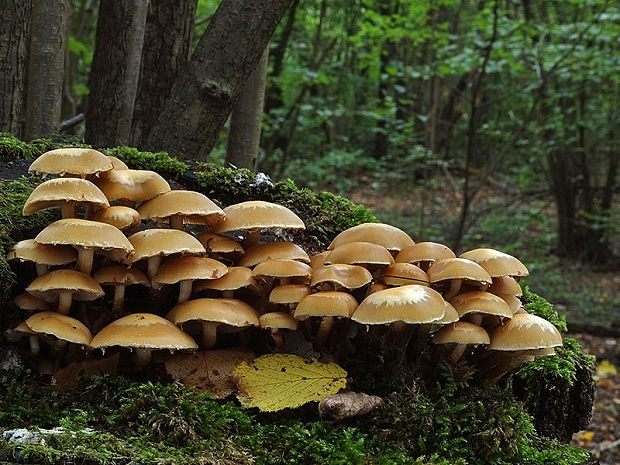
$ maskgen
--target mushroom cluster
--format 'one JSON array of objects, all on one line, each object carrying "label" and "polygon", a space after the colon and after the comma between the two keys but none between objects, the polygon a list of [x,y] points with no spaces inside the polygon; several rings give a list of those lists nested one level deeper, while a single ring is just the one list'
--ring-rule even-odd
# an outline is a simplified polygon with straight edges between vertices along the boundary
[{"label": "mushroom cluster", "polygon": [[[396,335],[408,331],[407,352],[415,358],[425,350],[430,335],[433,356],[441,356],[454,365],[465,358],[493,382],[522,362],[553,354],[553,347],[561,345],[561,336],[552,324],[522,309],[518,280],[529,272],[517,258],[493,249],[475,249],[457,256],[446,245],[430,242],[415,243],[405,232],[389,224],[365,223],[339,233],[326,250],[310,257],[301,246],[288,241],[261,242],[261,232],[270,231],[269,237],[281,237],[280,232],[304,229],[304,222],[285,206],[262,201],[246,201],[222,209],[201,193],[184,190],[173,190],[161,176],[148,170],[131,170],[112,158],[92,149],[63,149],[47,152],[32,163],[31,173],[60,176],[41,183],[25,203],[24,215],[46,208],[61,208],[63,218],[47,226],[35,238],[20,242],[9,252],[8,259],[34,262],[37,276],[14,303],[26,312],[36,312],[8,334],[14,339],[27,335],[34,355],[40,353],[39,339],[48,340],[53,353],[63,350],[68,342],[92,349],[118,346],[131,348],[135,365],[148,366],[152,350],[206,350],[241,341],[269,341],[261,350],[284,350],[287,331],[300,331],[316,350],[324,350],[366,328],[379,327]],[[126,303],[125,294],[144,288],[137,303]],[[167,293],[176,296],[174,304],[157,297]]]}]

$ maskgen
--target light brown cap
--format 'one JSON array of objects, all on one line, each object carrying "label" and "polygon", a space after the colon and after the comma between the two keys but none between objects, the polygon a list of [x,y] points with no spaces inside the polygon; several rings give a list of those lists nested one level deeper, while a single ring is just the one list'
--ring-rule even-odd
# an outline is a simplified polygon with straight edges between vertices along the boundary
[{"label": "light brown cap", "polygon": [[87,301],[94,300],[104,295],[104,292],[99,284],[87,274],[72,270],[61,269],[49,272],[38,276],[26,289],[26,291],[36,297],[49,302],[54,302],[58,300],[58,295],[59,291],[71,291],[73,300],[78,300]]},{"label": "light brown cap", "polygon": [[418,284],[428,286],[429,284],[429,279],[427,274],[417,266],[409,263],[396,263],[389,266],[384,270],[382,280],[387,286],[400,286],[414,284]]},{"label": "light brown cap", "polygon": [[208,232],[203,232],[197,236],[198,239],[205,248],[206,252],[209,254],[243,254],[244,250],[241,244],[233,239],[226,236]]},{"label": "light brown cap", "polygon": [[29,215],[38,211],[70,204],[71,203],[79,205],[93,205],[99,207],[104,207],[110,205],[103,192],[94,184],[88,180],[76,178],[57,178],[48,180],[38,185],[30,194],[23,207],[23,215]]},{"label": "light brown cap", "polygon": [[129,170],[113,170],[100,178],[96,183],[110,201],[118,200],[138,202],[145,201],[170,190],[170,186],[158,173],[147,170]]},{"label": "light brown cap", "polygon": [[336,236],[327,249],[332,250],[349,243],[354,242],[368,242],[382,246],[390,251],[399,251],[404,248],[415,244],[410,236],[400,229],[388,224],[378,223],[363,223],[343,231]]},{"label": "light brown cap", "polygon": [[491,335],[491,342],[488,348],[495,350],[502,350],[513,351],[554,347],[562,345],[562,339],[561,335],[555,326],[548,321],[535,315],[524,313],[515,314],[510,320],[509,320],[495,329]]},{"label": "light brown cap", "polygon": [[200,255],[205,253],[205,249],[202,245],[195,237],[190,234],[180,230],[170,229],[149,229],[132,234],[128,239],[135,249],[135,252],[127,260],[128,263],[134,263],[139,260],[146,259],[157,256],[165,256],[177,253],[184,254]]},{"label": "light brown cap", "polygon": [[12,260],[16,259],[22,261],[28,261],[49,266],[65,265],[73,262],[77,260],[77,253],[75,249],[69,246],[57,245],[48,245],[36,243],[33,239],[27,239],[16,243],[7,255],[7,260]]},{"label": "light brown cap", "polygon": [[487,272],[478,264],[469,260],[462,258],[450,258],[438,261],[434,263],[429,267],[428,272],[429,279],[431,283],[447,280],[456,279],[462,279],[477,282],[483,284],[491,284],[491,278]]},{"label": "light brown cap", "polygon": [[112,164],[108,157],[97,150],[86,148],[62,148],[46,152],[33,161],[29,168],[28,172],[34,174],[53,174],[61,176],[68,174],[83,177],[87,175],[96,175],[102,172],[112,170]]},{"label": "light brown cap", "polygon": [[304,284],[283,284],[273,288],[270,293],[269,298],[269,302],[280,304],[293,304],[297,303],[310,294],[310,287]]},{"label": "light brown cap", "polygon": [[388,289],[388,286],[383,283],[376,281],[372,283],[368,291],[368,295],[375,293],[382,290]]},{"label": "light brown cap", "polygon": [[300,301],[294,312],[295,319],[300,320],[304,320],[310,317],[337,317],[350,318],[358,304],[354,297],[347,293],[338,291],[324,291],[308,295]]},{"label": "light brown cap", "polygon": [[129,269],[119,265],[110,266],[101,268],[93,275],[93,279],[101,285],[133,285],[140,284],[146,286],[150,286],[150,283],[146,275],[141,271],[135,268],[131,268]]},{"label": "light brown cap", "polygon": [[503,299],[508,305],[513,313],[514,314],[520,309],[524,307],[520,299],[516,296],[509,294],[497,294],[498,296],[499,297]]},{"label": "light brown cap", "polygon": [[111,163],[112,163],[114,171],[115,170],[125,170],[129,169],[127,165],[121,160],[118,158],[114,156],[107,156]]},{"label": "light brown cap", "polygon": [[479,326],[469,322],[457,321],[457,322],[444,326],[435,333],[432,338],[432,342],[436,344],[447,344],[452,343],[456,344],[475,345],[483,344],[487,345],[491,342],[489,336],[486,330]]},{"label": "light brown cap", "polygon": [[526,267],[516,258],[508,254],[489,248],[479,248],[461,254],[460,257],[471,260],[479,264],[488,272],[491,277],[508,276],[527,276],[529,273]]},{"label": "light brown cap", "polygon": [[136,227],[142,222],[139,214],[135,209],[124,206],[112,206],[100,209],[91,215],[90,219],[94,221],[110,224],[122,231]]},{"label": "light brown cap", "polygon": [[127,255],[133,251],[133,246],[119,229],[111,225],[94,221],[72,218],[67,218],[53,222],[41,231],[35,238],[35,242],[52,245],[69,245],[81,247],[87,249],[94,249],[110,251],[114,251],[117,253]]},{"label": "light brown cap", "polygon": [[14,298],[14,302],[17,307],[21,309],[29,312],[38,311],[51,310],[52,306],[50,303],[36,297],[26,292],[25,292],[18,295]]},{"label": "light brown cap", "polygon": [[445,302],[445,311],[444,315],[441,319],[433,322],[439,324],[446,324],[453,323],[459,320],[459,316],[456,310],[453,305],[446,301]]},{"label": "light brown cap", "polygon": [[221,208],[219,207],[206,196],[202,193],[186,190],[171,190],[158,195],[143,203],[138,207],[138,211],[143,220],[150,219],[162,223],[169,223],[172,216],[178,216],[182,218],[184,224],[197,224],[211,226],[223,219],[225,215]]},{"label": "light brown cap", "polygon": [[407,285],[378,291],[366,297],[359,306],[352,317],[353,320],[363,324],[386,324],[398,321],[413,324],[430,323],[441,319],[445,312],[445,304],[441,295],[429,287],[418,285]]},{"label": "light brown cap", "polygon": [[491,286],[487,290],[487,291],[497,295],[500,294],[510,294],[516,296],[522,296],[523,294],[522,290],[519,284],[513,277],[509,276],[504,276],[502,277],[494,277]]},{"label": "light brown cap", "polygon": [[343,288],[350,289],[356,289],[369,284],[372,280],[372,275],[367,269],[361,266],[344,264],[336,264],[332,265],[327,265],[313,269],[313,275],[310,285],[313,287],[323,283],[327,283],[334,284]]},{"label": "light brown cap", "polygon": [[373,243],[365,242],[351,242],[342,245],[332,250],[325,260],[325,265],[334,264],[380,265],[385,266],[393,264],[394,260],[392,256],[385,247]]},{"label": "light brown cap", "polygon": [[279,259],[270,259],[257,265],[253,270],[254,277],[265,276],[263,277],[286,278],[301,278],[310,281],[312,272],[312,270],[309,265],[295,260]]},{"label": "light brown cap", "polygon": [[492,315],[510,318],[513,314],[513,312],[505,301],[501,298],[491,293],[480,291],[472,291],[455,296],[450,302],[457,311],[460,317],[466,314],[473,313],[478,313],[486,315]]},{"label": "light brown cap", "polygon": [[310,264],[310,266],[314,269],[318,268],[325,265],[325,260],[327,256],[332,252],[328,250],[323,252],[322,252],[315,255],[311,257]]},{"label": "light brown cap", "polygon": [[246,267],[236,266],[238,267],[228,267],[228,272],[223,276],[217,279],[200,282],[195,284],[194,289],[197,292],[208,289],[223,291],[235,290],[247,287],[257,290],[259,289],[258,281],[253,277],[252,270]]},{"label": "light brown cap", "polygon": [[300,261],[306,263],[310,263],[310,259],[307,253],[299,246],[291,242],[273,242],[257,244],[247,249],[244,254],[239,260],[238,264],[242,266],[252,267],[258,264],[266,261],[270,259],[287,259]]},{"label": "light brown cap", "polygon": [[255,309],[246,303],[237,299],[215,298],[202,298],[187,301],[177,305],[166,315],[166,318],[175,324],[179,325],[185,322],[193,320],[215,322],[237,327],[254,326],[259,326],[258,315]]},{"label": "light brown cap", "polygon": [[198,349],[197,345],[193,339],[169,321],[159,316],[147,313],[135,313],[116,320],[104,327],[92,340],[90,345],[92,349],[114,346],[153,349]]},{"label": "light brown cap", "polygon": [[399,263],[408,263],[433,262],[448,258],[454,258],[456,257],[453,251],[443,244],[432,242],[419,242],[414,245],[404,248],[399,252],[395,259]]},{"label": "light brown cap", "polygon": [[82,323],[77,319],[55,312],[47,311],[34,314],[26,320],[26,324],[30,329],[36,333],[42,333],[52,335],[61,340],[83,345],[89,345],[91,341],[92,337],[90,330]]},{"label": "light brown cap", "polygon": [[15,328],[10,328],[5,331],[6,337],[9,342],[16,342],[24,336],[28,335],[32,335],[37,334],[28,327],[25,321],[20,322]]},{"label": "light brown cap", "polygon": [[289,209],[281,205],[263,201],[247,201],[224,208],[226,218],[215,226],[214,232],[218,233],[244,230],[273,228],[282,229],[292,229],[294,230],[305,229],[303,221],[293,212]]},{"label": "light brown cap", "polygon": [[269,312],[259,316],[259,325],[261,328],[272,329],[283,329],[296,330],[298,325],[297,320],[287,313],[281,312]]},{"label": "light brown cap", "polygon": [[225,265],[218,261],[210,258],[191,256],[183,256],[181,257],[171,257],[166,259],[159,269],[155,277],[152,279],[153,285],[172,284],[185,280],[214,280],[220,278],[226,274],[228,269]]}]

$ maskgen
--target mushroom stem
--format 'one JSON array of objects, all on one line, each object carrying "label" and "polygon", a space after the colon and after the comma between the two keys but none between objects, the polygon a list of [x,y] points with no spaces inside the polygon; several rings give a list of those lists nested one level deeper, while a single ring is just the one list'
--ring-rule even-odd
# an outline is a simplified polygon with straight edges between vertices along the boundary
[{"label": "mushroom stem", "polygon": [[150,364],[151,360],[151,349],[138,347],[133,349],[132,357],[136,366],[140,367],[144,367]]},{"label": "mushroom stem", "polygon": [[225,298],[233,298],[234,296],[234,291],[232,290],[226,290],[222,291],[222,297]]},{"label": "mushroom stem", "polygon": [[283,346],[284,342],[283,336],[282,332],[278,329],[276,328],[272,328],[271,330],[271,334],[273,339],[275,343],[275,349],[276,351],[280,351]]},{"label": "mushroom stem", "polygon": [[506,374],[510,371],[516,368],[524,363],[534,360],[535,357],[532,355],[521,355],[513,358],[507,361],[496,366],[484,374],[491,384],[495,384]]},{"label": "mushroom stem", "polygon": [[406,329],[407,325],[404,321],[395,321],[391,323],[391,327],[393,331],[398,333],[402,332]]},{"label": "mushroom stem", "polygon": [[74,202],[69,201],[69,202],[64,203],[61,207],[61,215],[63,219],[66,218],[75,218],[76,216],[76,206]]},{"label": "mushroom stem", "polygon": [[418,324],[416,326],[408,347],[407,348],[407,356],[413,360],[417,359],[419,355],[425,348],[431,328],[431,324]]},{"label": "mushroom stem", "polygon": [[183,216],[178,214],[174,214],[176,215],[172,215],[169,219],[169,222],[170,228],[179,230],[183,230],[184,229],[184,225]]},{"label": "mushroom stem", "polygon": [[468,345],[464,344],[457,344],[447,353],[446,357],[447,361],[452,365],[456,365],[456,364],[460,359]]},{"label": "mushroom stem", "polygon": [[125,291],[125,284],[116,284],[114,288],[114,294],[113,305],[112,309],[114,317],[119,317],[121,314],[124,301]]},{"label": "mushroom stem", "polygon": [[180,283],[180,287],[178,299],[178,303],[182,303],[185,302],[190,299],[192,292],[192,290],[193,280],[187,279],[189,280],[181,280]]},{"label": "mushroom stem", "polygon": [[333,325],[333,317],[323,317],[320,324],[315,337],[314,342],[314,347],[319,347],[323,344],[330,333]]},{"label": "mushroom stem", "polygon": [[59,307],[58,311],[63,314],[69,314],[72,302],[72,291],[66,290],[60,290],[59,293]]},{"label": "mushroom stem", "polygon": [[474,324],[480,327],[483,319],[483,314],[481,313],[471,313],[469,317],[469,321]]},{"label": "mushroom stem", "polygon": [[448,301],[450,300],[458,294],[461,288],[462,280],[463,279],[452,279],[450,283],[450,287],[444,298],[444,300]]},{"label": "mushroom stem", "polygon": [[38,356],[40,352],[40,344],[39,340],[38,335],[29,335],[29,340],[31,352],[33,356],[38,357]]},{"label": "mushroom stem", "polygon": [[204,349],[210,349],[214,347],[216,342],[217,336],[217,330],[218,324],[214,322],[204,321],[203,325],[202,344]]},{"label": "mushroom stem", "polygon": [[257,228],[258,229],[253,229],[248,231],[242,245],[244,249],[245,250],[254,245],[258,244],[260,237],[261,230]]},{"label": "mushroom stem", "polygon": [[94,250],[86,248],[80,247],[78,249],[78,255],[77,270],[83,273],[90,275],[92,267],[94,255]]},{"label": "mushroom stem", "polygon": [[36,271],[38,276],[39,276],[46,273],[48,270],[48,266],[44,264],[41,264],[37,263],[36,266]]},{"label": "mushroom stem", "polygon": [[147,262],[147,274],[149,279],[151,280],[154,278],[158,271],[161,263],[161,256],[153,256],[155,257],[150,257]]}]

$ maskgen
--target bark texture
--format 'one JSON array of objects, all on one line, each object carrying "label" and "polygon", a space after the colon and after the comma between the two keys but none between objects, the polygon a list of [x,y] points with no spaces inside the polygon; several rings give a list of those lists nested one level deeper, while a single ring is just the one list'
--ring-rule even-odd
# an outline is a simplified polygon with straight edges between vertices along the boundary
[{"label": "bark texture", "polygon": [[250,74],[254,71],[273,32],[292,0],[223,0],[198,44],[192,57],[175,82],[170,96],[148,137],[145,148],[152,151],[164,150],[177,156],[196,159],[205,157],[212,149],[219,133],[231,111],[236,100]]},{"label": "bark texture", "polygon": [[9,132],[23,139],[24,129],[25,91],[26,87],[31,6],[30,2],[21,0],[1,0],[2,19],[0,23],[0,132]]},{"label": "bark texture", "polygon": [[30,140],[50,134],[58,131],[61,114],[65,53],[67,37],[66,32],[67,14],[65,0],[41,0],[32,2],[31,21],[31,31],[29,55],[25,139]]},{"label": "bark texture", "polygon": [[86,142],[96,147],[129,145],[135,98],[137,91],[147,12],[148,0],[101,0],[97,28],[94,53],[89,84],[90,89],[89,102],[86,114]]},{"label": "bark texture", "polygon": [[235,105],[231,115],[226,161],[239,168],[255,169],[258,157],[261,133],[261,127],[265,97],[265,86],[269,51],[266,47],[257,67],[250,75]]},{"label": "bark texture", "polygon": [[196,0],[151,0],[148,9],[144,42],[142,53],[140,77],[133,116],[131,139],[131,145],[136,147],[141,148],[149,130],[153,125],[171,91],[172,86],[180,71],[189,59],[192,34],[197,3]]}]

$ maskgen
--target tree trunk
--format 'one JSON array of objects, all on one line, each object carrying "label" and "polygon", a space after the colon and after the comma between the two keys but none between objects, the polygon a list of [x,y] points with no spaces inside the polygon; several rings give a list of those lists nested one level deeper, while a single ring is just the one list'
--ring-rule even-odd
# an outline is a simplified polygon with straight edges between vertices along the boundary
[{"label": "tree trunk", "polygon": [[148,0],[101,0],[98,20],[94,53],[89,84],[90,92],[86,118],[86,142],[97,147],[124,145],[129,145],[134,105],[137,90],[144,36]]},{"label": "tree trunk", "polygon": [[267,46],[257,66],[248,79],[234,107],[231,117],[226,159],[227,162],[239,168],[255,169],[258,157],[265,95],[265,87],[269,50]]},{"label": "tree trunk", "polygon": [[292,0],[223,0],[202,37],[192,57],[175,82],[171,94],[149,134],[144,148],[154,151],[163,150],[180,157],[203,158],[211,151],[224,124],[230,113],[237,98],[249,76],[255,69],[276,27]]},{"label": "tree trunk", "polygon": [[26,87],[31,6],[29,1],[17,0],[2,0],[2,19],[0,23],[0,132],[8,132],[23,139],[24,129],[25,92]]},{"label": "tree trunk", "polygon": [[32,2],[31,21],[31,34],[29,56],[25,139],[30,140],[56,132],[60,123],[65,55],[66,39],[66,26],[67,12],[65,8],[65,0],[41,0]]},{"label": "tree trunk", "polygon": [[142,50],[141,69],[133,116],[131,132],[131,145],[141,149],[149,130],[154,124],[164,104],[170,93],[172,86],[180,71],[189,59],[191,42],[197,3],[196,0],[151,0],[148,9],[144,41],[146,45]]}]

